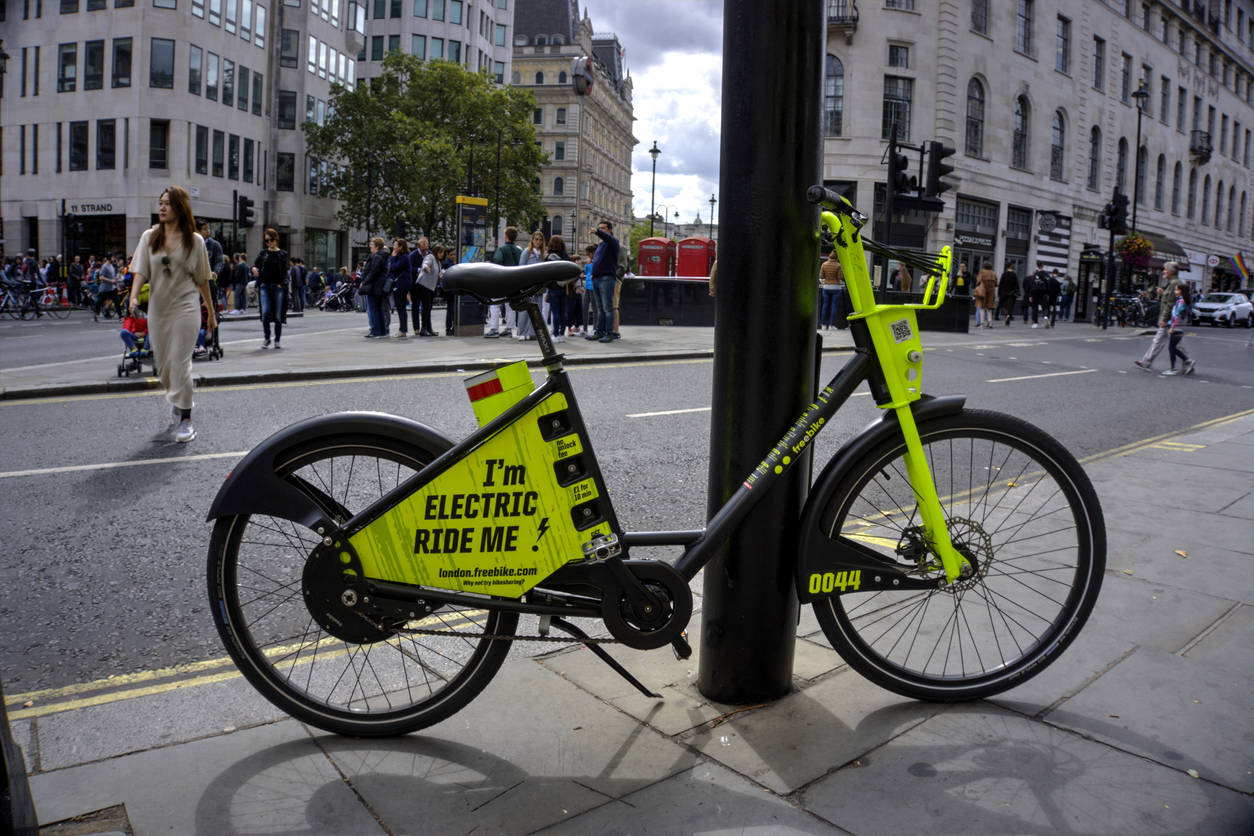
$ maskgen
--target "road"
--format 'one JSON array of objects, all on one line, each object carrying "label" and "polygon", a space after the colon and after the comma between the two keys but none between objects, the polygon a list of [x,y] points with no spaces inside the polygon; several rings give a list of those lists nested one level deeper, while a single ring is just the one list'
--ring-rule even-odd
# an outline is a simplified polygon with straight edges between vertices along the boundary
[{"label": "road", "polygon": [[[0,460],[1,518],[7,541],[0,574],[1,672],[10,695],[223,656],[206,606],[205,557],[210,528],[203,517],[220,482],[243,453],[283,425],[318,413],[367,408],[413,416],[457,438],[475,427],[459,374],[431,374],[376,381],[327,381],[215,388],[198,395],[196,443],[177,446],[161,432],[168,410],[159,394],[139,393],[0,402],[6,445]],[[969,404],[1012,413],[1043,426],[1082,458],[1254,407],[1254,353],[1245,348],[1250,331],[1196,328],[1183,345],[1199,363],[1195,376],[1171,378],[1143,373],[1130,364],[1146,345],[1145,337],[1075,325],[1046,334],[1016,327],[1012,334],[994,330],[928,353],[924,390],[934,393],[966,392]],[[699,528],[705,508],[711,361],[697,360],[580,367],[571,371],[620,518],[629,529]],[[860,393],[816,441],[816,461],[823,461],[847,438],[877,414],[870,398]],[[101,338],[89,318],[77,326],[86,352]],[[12,367],[13,333],[0,329],[1,365]],[[834,374],[842,355],[827,355],[822,374]],[[21,338],[41,323],[13,323]],[[67,360],[65,343],[41,348]],[[340,319],[325,317],[327,327],[342,326]],[[1188,504],[1189,496],[1163,499]]]}]

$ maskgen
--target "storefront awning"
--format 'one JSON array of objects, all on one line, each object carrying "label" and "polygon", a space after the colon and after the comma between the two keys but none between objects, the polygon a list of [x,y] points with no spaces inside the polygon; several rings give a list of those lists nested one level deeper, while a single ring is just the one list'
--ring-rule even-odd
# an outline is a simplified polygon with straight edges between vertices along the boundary
[{"label": "storefront awning", "polygon": [[1173,240],[1152,232],[1138,231],[1139,235],[1150,241],[1153,247],[1155,260],[1164,261],[1174,260],[1188,262],[1188,256],[1180,244]]}]

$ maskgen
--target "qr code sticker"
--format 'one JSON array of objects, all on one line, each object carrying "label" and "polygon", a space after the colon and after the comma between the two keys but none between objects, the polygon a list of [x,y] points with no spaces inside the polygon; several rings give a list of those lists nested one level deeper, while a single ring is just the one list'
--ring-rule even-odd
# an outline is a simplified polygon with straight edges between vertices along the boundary
[{"label": "qr code sticker", "polygon": [[909,341],[913,336],[912,330],[908,321],[904,319],[892,323],[891,325],[894,341],[899,344]]}]

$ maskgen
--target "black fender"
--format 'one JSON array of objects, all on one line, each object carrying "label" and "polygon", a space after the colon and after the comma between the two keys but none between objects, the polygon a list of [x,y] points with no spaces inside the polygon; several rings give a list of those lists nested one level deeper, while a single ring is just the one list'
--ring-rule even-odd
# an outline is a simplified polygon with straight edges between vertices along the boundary
[{"label": "black fender", "polygon": [[[800,519],[801,542],[796,579],[799,601],[808,603],[830,594],[832,589],[811,591],[810,577],[830,574],[835,578],[838,591],[849,570],[866,567],[866,557],[859,553],[859,544],[849,540],[834,540],[826,535],[823,516],[828,510],[837,489],[845,478],[849,467],[883,442],[900,437],[899,423],[893,411],[886,412],[846,442],[822,470],[810,491]],[[925,396],[911,405],[916,425],[935,418],[958,414],[965,406],[965,395],[939,397]],[[859,579],[862,589],[871,589],[872,580],[864,574]],[[896,588],[906,586],[899,583]]]},{"label": "black fender", "polygon": [[208,521],[241,514],[263,514],[289,520],[310,529],[326,517],[323,510],[305,493],[277,474],[278,467],[286,458],[286,453],[311,441],[343,435],[374,435],[409,443],[438,457],[454,446],[453,441],[427,425],[402,417],[376,412],[345,412],[311,418],[288,426],[271,435],[252,450],[233,468],[211,504],[207,517]]}]

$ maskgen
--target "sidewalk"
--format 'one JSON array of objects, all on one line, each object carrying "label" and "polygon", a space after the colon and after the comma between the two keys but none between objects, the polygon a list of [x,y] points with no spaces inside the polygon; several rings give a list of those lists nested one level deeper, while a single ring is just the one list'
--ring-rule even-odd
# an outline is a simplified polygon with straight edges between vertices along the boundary
[{"label": "sidewalk", "polygon": [[[1094,616],[1064,657],[1034,680],[993,700],[950,706],[911,702],[881,690],[844,666],[827,647],[809,609],[801,614],[791,695],[771,704],[746,708],[709,703],[695,688],[698,659],[676,661],[668,649],[644,653],[612,645],[611,652],[665,701],[645,699],[584,649],[516,645],[500,674],[468,708],[424,732],[393,740],[363,741],[325,735],[285,717],[258,696],[224,660],[90,686],[62,706],[11,704],[14,736],[25,751],[36,807],[44,824],[99,810],[111,811],[98,830],[188,834],[553,833],[907,833],[1254,834],[1254,513],[1254,411],[1128,446],[1085,462],[1104,505],[1109,537],[1108,570]],[[535,344],[467,338],[375,344],[352,330],[326,349],[353,370],[468,368],[492,358],[534,357]],[[567,341],[570,362],[710,352],[709,329],[634,329],[611,345]],[[328,358],[294,340],[280,355],[235,347],[223,362],[197,366],[212,386],[236,376],[314,371]],[[974,335],[928,335],[930,344],[981,340]],[[695,653],[700,651],[700,612],[689,629]],[[1188,499],[1188,510],[1172,507],[1166,492]],[[1050,332],[1028,331],[1020,339],[1045,339]]]}]

